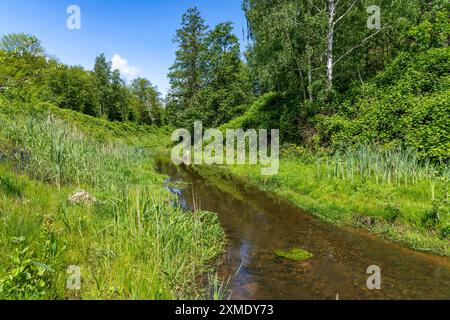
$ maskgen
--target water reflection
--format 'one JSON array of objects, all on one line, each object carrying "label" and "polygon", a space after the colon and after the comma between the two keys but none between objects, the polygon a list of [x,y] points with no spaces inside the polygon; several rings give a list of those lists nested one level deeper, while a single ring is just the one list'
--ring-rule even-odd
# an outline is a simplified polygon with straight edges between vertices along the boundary
[{"label": "water reflection", "polygon": [[[193,172],[167,165],[159,164],[160,171],[169,175],[168,188],[179,197],[178,204],[187,209],[202,209],[217,213],[229,240],[220,270],[220,276],[224,279],[231,278],[230,286],[233,299],[335,299],[338,294],[341,299],[450,299],[450,259],[436,257],[412,251],[378,239],[373,236],[355,230],[338,228],[313,217],[284,201],[269,196],[256,190],[250,190],[237,186],[232,193],[222,191]],[[278,249],[287,249],[298,246],[313,253],[315,257],[309,261],[297,262],[290,261],[277,257],[273,252]],[[369,291],[366,284],[368,276],[365,271],[369,265],[379,265],[382,271],[382,290]],[[181,182],[186,183],[183,188],[173,187]]]}]

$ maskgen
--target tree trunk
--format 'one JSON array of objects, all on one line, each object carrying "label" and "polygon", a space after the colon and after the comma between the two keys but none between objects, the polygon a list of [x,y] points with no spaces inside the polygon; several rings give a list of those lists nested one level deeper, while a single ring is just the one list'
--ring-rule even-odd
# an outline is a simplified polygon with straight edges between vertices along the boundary
[{"label": "tree trunk", "polygon": [[334,24],[336,9],[334,0],[328,0],[328,23],[327,46],[327,71],[328,89],[332,89],[333,85],[333,74],[334,64],[333,56],[334,34]]},{"label": "tree trunk", "polygon": [[307,88],[309,99],[311,103],[313,102],[312,89],[312,72],[311,53],[311,49],[308,42],[307,49],[308,67],[307,77],[308,79],[308,84]]}]

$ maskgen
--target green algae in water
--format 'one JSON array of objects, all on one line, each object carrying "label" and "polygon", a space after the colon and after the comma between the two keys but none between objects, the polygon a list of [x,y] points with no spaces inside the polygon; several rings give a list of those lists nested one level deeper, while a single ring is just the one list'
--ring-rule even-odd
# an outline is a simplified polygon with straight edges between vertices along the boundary
[{"label": "green algae in water", "polygon": [[186,182],[182,181],[169,181],[168,183],[168,187],[180,190],[184,190],[188,188],[191,183]]},{"label": "green algae in water", "polygon": [[313,258],[313,254],[305,250],[298,248],[293,248],[287,251],[281,250],[276,250],[275,253],[278,256],[287,259],[295,261],[300,261],[307,260]]}]

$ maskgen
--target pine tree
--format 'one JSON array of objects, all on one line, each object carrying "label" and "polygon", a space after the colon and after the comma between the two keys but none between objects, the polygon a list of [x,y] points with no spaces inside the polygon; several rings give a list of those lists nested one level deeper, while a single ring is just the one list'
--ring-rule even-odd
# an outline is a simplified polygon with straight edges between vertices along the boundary
[{"label": "pine tree", "polygon": [[181,28],[177,32],[174,42],[178,44],[178,49],[176,53],[176,61],[170,69],[169,75],[171,87],[169,94],[169,100],[176,104],[176,108],[181,109],[189,108],[194,102],[197,97],[198,93],[201,88],[201,58],[204,51],[204,39],[207,28],[199,11],[196,7],[188,9],[182,18]]}]

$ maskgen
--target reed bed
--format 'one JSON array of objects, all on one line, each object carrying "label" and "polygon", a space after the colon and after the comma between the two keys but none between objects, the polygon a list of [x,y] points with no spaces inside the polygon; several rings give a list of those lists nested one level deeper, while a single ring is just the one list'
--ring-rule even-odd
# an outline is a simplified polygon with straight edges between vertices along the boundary
[{"label": "reed bed", "polygon": [[133,176],[132,169],[150,155],[144,149],[111,142],[101,143],[86,137],[80,131],[73,127],[49,114],[45,115],[33,116],[12,121],[1,121],[0,133],[7,138],[10,144],[10,155],[21,170],[27,171],[33,178],[56,184],[59,188],[62,184],[86,184],[98,188],[103,188],[113,183],[123,186],[132,182]]},{"label": "reed bed", "polygon": [[[102,141],[94,140],[66,122],[48,114],[10,118],[0,115],[0,149],[3,161],[0,166],[0,299],[200,299],[208,295],[208,289],[203,287],[201,280],[205,273],[214,273],[214,258],[221,252],[224,245],[224,234],[215,214],[204,212],[187,212],[171,205],[171,196],[164,188],[164,177],[154,172],[154,163],[149,152],[145,149],[122,144],[113,139]],[[67,290],[67,268],[73,264],[81,269],[82,283],[81,291]],[[68,198],[81,186],[98,200],[94,203],[73,204]],[[99,128],[104,136],[108,136],[108,129]]]},{"label": "reed bed", "polygon": [[317,175],[319,179],[324,177],[345,180],[345,181],[354,182],[358,180],[373,180],[376,184],[401,185],[414,185],[422,181],[433,180],[439,177],[450,177],[450,169],[446,163],[437,164],[429,159],[422,160],[418,158],[416,150],[397,148],[388,150],[384,150],[371,146],[366,146],[362,145],[357,147],[350,147],[342,151],[336,151],[332,156],[316,158]]}]

